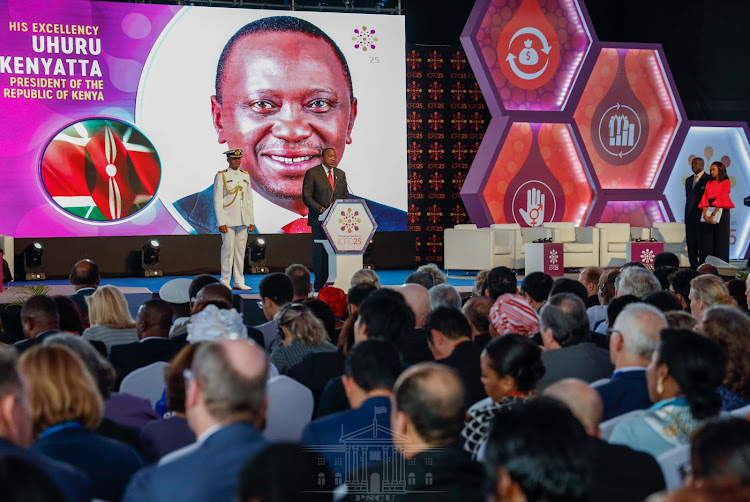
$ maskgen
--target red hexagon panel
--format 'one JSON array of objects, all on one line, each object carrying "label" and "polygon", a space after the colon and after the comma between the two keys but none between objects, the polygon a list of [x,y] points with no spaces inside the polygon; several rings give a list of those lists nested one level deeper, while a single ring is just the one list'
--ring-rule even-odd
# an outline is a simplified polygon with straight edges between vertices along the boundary
[{"label": "red hexagon panel", "polygon": [[574,113],[574,119],[578,127],[595,173],[603,189],[649,189],[653,187],[682,119],[678,99],[672,90],[665,60],[661,51],[652,46],[635,48],[602,48]]},{"label": "red hexagon panel", "polygon": [[493,115],[507,111],[559,111],[564,109],[573,83],[580,72],[583,61],[593,42],[591,25],[579,2],[574,0],[477,0],[461,38],[464,47]]},{"label": "red hexagon panel", "polygon": [[[569,221],[581,225],[594,199],[594,190],[587,175],[584,163],[570,125],[562,123],[535,123],[513,122],[501,143],[495,145],[495,151],[499,150],[494,159],[484,166],[490,171],[479,193],[490,215],[491,223],[516,222],[525,227],[541,226],[544,221]],[[467,203],[467,209],[472,210],[475,206]],[[475,167],[479,167],[475,159]]]}]

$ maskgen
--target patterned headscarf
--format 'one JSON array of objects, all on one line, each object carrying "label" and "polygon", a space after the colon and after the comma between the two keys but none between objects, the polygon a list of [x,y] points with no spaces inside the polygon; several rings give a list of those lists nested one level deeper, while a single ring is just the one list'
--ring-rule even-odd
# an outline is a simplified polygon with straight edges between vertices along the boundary
[{"label": "patterned headscarf", "polygon": [[500,335],[511,334],[517,334],[530,336],[540,331],[540,319],[534,308],[521,296],[508,293],[505,293],[499,297],[490,309],[490,320],[494,328]]}]

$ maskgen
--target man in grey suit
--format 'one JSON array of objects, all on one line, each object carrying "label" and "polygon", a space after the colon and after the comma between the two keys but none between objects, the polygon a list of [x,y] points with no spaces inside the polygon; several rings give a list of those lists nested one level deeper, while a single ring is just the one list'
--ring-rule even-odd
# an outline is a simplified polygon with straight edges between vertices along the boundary
[{"label": "man in grey suit", "polygon": [[[347,199],[349,195],[345,172],[337,167],[337,155],[335,150],[329,147],[324,149],[321,155],[322,164],[314,167],[305,172],[303,183],[302,200],[309,210],[308,215],[308,224],[311,228],[313,240],[322,240],[326,239],[319,217],[323,212],[331,206],[336,199]],[[321,244],[314,243],[313,248],[314,259],[313,264],[315,278],[314,283],[315,290],[319,291],[325,284],[328,277],[328,263],[325,251]]]}]

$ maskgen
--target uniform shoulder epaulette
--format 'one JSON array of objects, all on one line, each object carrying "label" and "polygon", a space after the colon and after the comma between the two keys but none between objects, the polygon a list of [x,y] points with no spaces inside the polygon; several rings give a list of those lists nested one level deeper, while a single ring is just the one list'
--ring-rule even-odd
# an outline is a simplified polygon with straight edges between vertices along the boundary
[{"label": "uniform shoulder epaulette", "polygon": [[220,171],[218,172],[224,173],[228,172],[229,169],[228,168]]}]

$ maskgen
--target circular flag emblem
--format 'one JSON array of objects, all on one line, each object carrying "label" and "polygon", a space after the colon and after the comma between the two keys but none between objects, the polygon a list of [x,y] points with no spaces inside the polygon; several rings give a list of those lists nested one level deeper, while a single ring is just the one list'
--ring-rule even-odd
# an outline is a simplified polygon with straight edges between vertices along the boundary
[{"label": "circular flag emblem", "polygon": [[43,185],[52,202],[68,214],[81,219],[100,222],[118,221],[133,216],[149,204],[156,194],[161,178],[161,167],[158,155],[151,141],[132,125],[115,119],[87,119],[69,125],[55,135],[46,146],[41,160],[41,177]]}]

